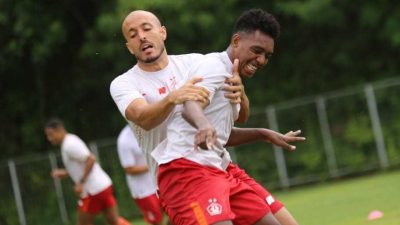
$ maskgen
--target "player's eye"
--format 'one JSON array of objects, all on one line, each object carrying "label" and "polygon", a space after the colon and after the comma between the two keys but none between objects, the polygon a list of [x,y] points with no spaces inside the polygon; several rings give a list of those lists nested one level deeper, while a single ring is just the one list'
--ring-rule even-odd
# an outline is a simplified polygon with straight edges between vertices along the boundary
[{"label": "player's eye", "polygon": [[263,50],[259,48],[253,48],[251,49],[254,54],[262,54],[263,52]]}]

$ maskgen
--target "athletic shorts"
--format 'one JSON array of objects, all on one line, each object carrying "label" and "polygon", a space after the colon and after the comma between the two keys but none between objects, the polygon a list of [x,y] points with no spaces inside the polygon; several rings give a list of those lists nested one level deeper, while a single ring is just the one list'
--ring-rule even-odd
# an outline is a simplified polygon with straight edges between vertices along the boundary
[{"label": "athletic shorts", "polygon": [[159,166],[158,179],[160,199],[162,206],[174,225],[206,225],[229,220],[235,224],[246,225],[253,224],[270,212],[268,207],[252,188],[245,183],[229,174],[225,171],[212,167],[206,166],[181,158]]},{"label": "athletic shorts", "polygon": [[151,224],[158,223],[162,222],[162,212],[160,203],[158,198],[156,194],[154,194],[143,198],[135,198],[134,200],[140,209],[146,221],[147,222]]},{"label": "athletic shorts", "polygon": [[277,199],[273,196],[262,186],[258,183],[252,178],[242,169],[237,165],[232,163],[230,163],[227,168],[227,172],[233,176],[235,178],[237,178],[241,180],[251,187],[259,196],[260,197],[265,201],[273,214],[277,213],[280,209],[284,207],[284,204]]},{"label": "athletic shorts", "polygon": [[103,210],[103,209],[110,208],[114,207],[116,205],[116,201],[113,195],[113,190],[111,185],[100,193],[94,195],[90,195],[84,198],[81,198],[78,202],[78,210],[84,213],[97,214]]}]

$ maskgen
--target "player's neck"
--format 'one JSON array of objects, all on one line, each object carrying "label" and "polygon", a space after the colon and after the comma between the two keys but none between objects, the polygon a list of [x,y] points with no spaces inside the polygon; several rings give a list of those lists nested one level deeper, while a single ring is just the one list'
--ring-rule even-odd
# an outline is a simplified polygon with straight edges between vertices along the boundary
[{"label": "player's neck", "polygon": [[166,51],[164,51],[157,60],[151,63],[138,62],[138,64],[137,64],[141,70],[148,72],[156,72],[161,70],[165,68],[168,64],[169,60],[168,61],[168,56]]},{"label": "player's neck", "polygon": [[226,50],[228,56],[232,63],[234,62],[234,57],[233,50],[231,45],[230,44]]},{"label": "player's neck", "polygon": [[61,139],[60,137],[61,140],[59,144],[60,145],[62,145],[63,141],[64,143],[65,138],[68,133],[65,131],[61,134]]}]

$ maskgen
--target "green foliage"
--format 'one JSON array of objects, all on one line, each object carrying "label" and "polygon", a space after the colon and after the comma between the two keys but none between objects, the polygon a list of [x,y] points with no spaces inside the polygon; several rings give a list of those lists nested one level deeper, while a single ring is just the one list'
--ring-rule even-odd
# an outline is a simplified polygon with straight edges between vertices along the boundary
[{"label": "green foliage", "polygon": [[[1,41],[0,62],[1,124],[9,129],[0,136],[1,146],[6,146],[4,156],[14,156],[24,151],[39,151],[46,147],[41,125],[50,116],[56,115],[65,119],[70,129],[88,140],[116,134],[123,122],[108,93],[108,87],[111,80],[131,67],[136,62],[126,49],[121,32],[121,22],[129,11],[136,9],[143,9],[155,12],[168,29],[167,47],[170,54],[193,52],[205,53],[224,50],[229,42],[230,33],[235,19],[245,8],[261,7],[275,14],[282,25],[282,35],[277,44],[275,54],[266,70],[260,72],[250,81],[245,82],[253,106],[262,105],[295,97],[314,94],[384,77],[398,75],[397,48],[400,42],[398,25],[400,21],[400,12],[393,2],[356,1],[352,2],[324,0],[251,2],[228,0],[222,4],[218,1],[178,1],[148,0],[134,1],[122,0],[110,2],[74,1],[55,3],[44,0],[36,1],[25,0],[21,1],[4,1],[0,17]],[[96,115],[96,120],[91,119]]]}]

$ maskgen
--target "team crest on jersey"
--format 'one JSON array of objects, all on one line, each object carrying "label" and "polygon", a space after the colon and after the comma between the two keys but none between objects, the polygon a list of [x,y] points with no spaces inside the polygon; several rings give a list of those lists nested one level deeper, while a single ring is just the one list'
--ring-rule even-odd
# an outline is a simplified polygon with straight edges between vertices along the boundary
[{"label": "team crest on jersey", "polygon": [[209,204],[207,208],[208,213],[212,216],[218,215],[222,213],[222,207],[218,202],[217,204],[217,200],[214,198],[210,199],[209,200]]},{"label": "team crest on jersey", "polygon": [[163,94],[167,93],[166,92],[166,87],[162,87],[158,89],[160,95]]}]

